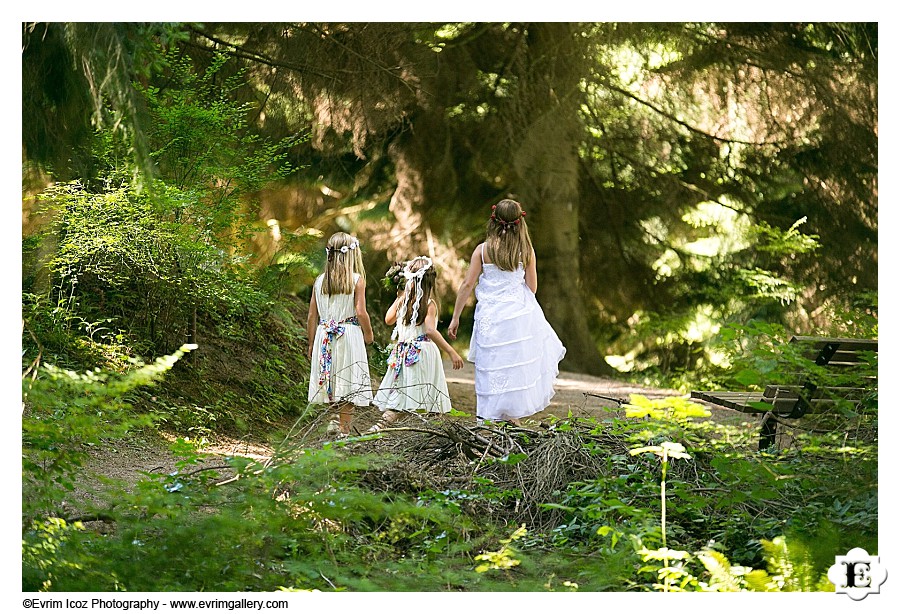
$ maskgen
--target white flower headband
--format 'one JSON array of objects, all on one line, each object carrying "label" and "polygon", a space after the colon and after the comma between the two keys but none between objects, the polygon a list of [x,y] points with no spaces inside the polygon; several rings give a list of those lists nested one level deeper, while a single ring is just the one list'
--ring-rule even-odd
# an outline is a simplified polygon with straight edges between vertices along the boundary
[{"label": "white flower headband", "polygon": [[[433,260],[426,256],[419,256],[407,262],[402,271],[402,275],[406,280],[405,288],[404,292],[406,297],[410,297],[410,292],[415,288],[415,297],[412,307],[412,316],[410,321],[413,326],[417,323],[418,317],[419,304],[423,295],[421,284],[425,272],[433,266]],[[405,298],[401,303],[398,315],[398,322],[404,322],[404,318],[406,313],[406,306],[409,299]],[[421,268],[414,272],[409,269],[414,262],[424,262]],[[398,335],[398,330],[395,328],[392,339]]]},{"label": "white flower headband", "polygon": [[353,241],[348,245],[343,246],[339,248],[334,247],[332,248],[326,247],[325,250],[326,254],[332,253],[336,251],[339,251],[344,254],[348,253],[350,250],[354,250],[358,248],[360,244],[357,239],[353,239]]},{"label": "white flower headband", "polygon": [[[433,262],[428,256],[420,256],[408,262],[403,269],[402,274],[407,280],[418,279],[422,279],[426,271],[433,266]],[[410,271],[411,266],[415,261],[420,261],[425,263],[420,269],[415,272]]]}]

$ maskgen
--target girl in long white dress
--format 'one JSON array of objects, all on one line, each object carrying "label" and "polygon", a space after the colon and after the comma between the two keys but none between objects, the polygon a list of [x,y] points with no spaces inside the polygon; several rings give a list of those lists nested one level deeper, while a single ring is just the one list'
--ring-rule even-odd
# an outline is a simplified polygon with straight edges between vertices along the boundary
[{"label": "girl in long white dress", "polygon": [[537,286],[536,258],[525,220],[525,213],[517,201],[505,199],[494,205],[487,227],[486,240],[474,249],[467,274],[459,289],[452,319],[448,329],[448,337],[455,340],[459,325],[459,317],[474,289],[477,301],[468,358],[475,366],[476,412],[478,420],[499,420],[517,423],[519,419],[536,413],[546,408],[555,392],[554,382],[566,350],[545,317],[535,297]]},{"label": "girl in long white dress", "polygon": [[349,434],[352,421],[354,406],[370,406],[373,396],[368,361],[365,345],[373,342],[373,332],[366,308],[365,291],[365,274],[359,241],[346,233],[338,232],[331,236],[327,244],[325,271],[315,280],[307,322],[307,329],[310,340],[308,351],[311,367],[308,402],[335,405],[339,413],[338,427],[342,436]]},{"label": "girl in long white dress", "polygon": [[368,432],[375,432],[395,421],[402,411],[424,410],[429,412],[444,413],[450,411],[451,405],[440,353],[442,349],[450,356],[454,370],[462,368],[463,360],[437,330],[437,306],[432,296],[436,279],[436,273],[432,260],[424,255],[409,261],[402,271],[406,282],[403,290],[388,310],[384,320],[388,325],[395,324],[392,340],[396,341],[388,360],[388,367],[373,403],[382,410],[382,417]]}]

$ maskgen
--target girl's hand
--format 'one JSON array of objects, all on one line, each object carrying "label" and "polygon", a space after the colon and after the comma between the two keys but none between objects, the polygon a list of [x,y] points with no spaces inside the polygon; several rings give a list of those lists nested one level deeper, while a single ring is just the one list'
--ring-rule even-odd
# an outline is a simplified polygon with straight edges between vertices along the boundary
[{"label": "girl's hand", "polygon": [[458,318],[454,317],[451,321],[448,328],[448,336],[452,339],[456,340],[459,324]]},{"label": "girl's hand", "polygon": [[464,363],[462,358],[458,353],[454,351],[451,355],[451,359],[454,370],[458,370],[463,368]]}]

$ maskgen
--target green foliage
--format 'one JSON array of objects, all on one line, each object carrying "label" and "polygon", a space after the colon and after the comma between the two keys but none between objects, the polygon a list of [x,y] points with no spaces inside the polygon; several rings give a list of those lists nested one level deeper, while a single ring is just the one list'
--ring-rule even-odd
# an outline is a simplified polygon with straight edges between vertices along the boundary
[{"label": "green foliage", "polygon": [[[477,477],[469,489],[392,492],[371,489],[367,475],[379,475],[404,459],[362,454],[352,440],[318,448],[281,447],[267,463],[239,457],[226,459],[227,470],[212,470],[190,442],[178,442],[174,449],[181,457],[177,471],[168,475],[149,474],[130,490],[114,487],[101,497],[103,514],[115,521],[114,530],[99,532],[40,519],[23,533],[23,577],[33,590],[273,590],[273,586],[304,590],[653,590],[688,591],[831,590],[819,580],[836,555],[860,544],[876,552],[872,527],[877,526],[876,455],[865,449],[839,451],[839,442],[809,441],[809,447],[775,456],[732,447],[737,437],[704,429],[702,423],[659,408],[660,416],[595,421],[596,441],[627,438],[633,453],[611,454],[595,442],[591,453],[607,456],[607,467],[593,481],[570,484],[543,507],[560,514],[560,522],[549,532],[525,531],[524,526],[498,527],[471,512],[483,504],[512,507],[524,496],[514,485]],[[689,443],[690,451],[671,442],[674,435]]]},{"label": "green foliage", "polygon": [[[653,550],[642,547],[636,551],[645,564],[637,572],[651,579],[649,588],[666,592],[747,592],[821,591],[830,592],[835,589],[826,578],[827,567],[814,568],[802,552],[798,554],[796,546],[789,548],[784,537],[780,536],[770,540],[762,540],[768,570],[732,564],[726,555],[710,546],[694,552],[661,548]],[[832,554],[830,565],[835,558]]]},{"label": "green foliage", "polygon": [[[726,556],[709,545],[692,554],[684,550],[672,549],[666,546],[666,470],[668,457],[690,459],[681,445],[664,442],[660,445],[632,449],[631,454],[650,452],[661,458],[662,474],[660,485],[662,540],[661,548],[651,549],[644,546],[644,535],[630,534],[630,541],[645,564],[637,571],[651,576],[651,589],[665,591],[832,591],[833,587],[826,577],[828,567],[833,563],[835,555],[850,548],[842,546],[841,532],[829,520],[806,539],[792,530],[792,540],[786,540],[783,535],[759,541],[768,571],[732,564]],[[769,493],[757,485],[747,498],[772,498],[777,496],[774,486],[778,481],[770,481]],[[621,532],[604,525],[597,530],[598,535],[610,538],[613,549],[622,536]],[[723,460],[719,468],[734,464]],[[876,508],[863,506],[864,510],[870,511]],[[727,506],[734,502],[722,501]]]},{"label": "green foliage", "polygon": [[833,591],[834,587],[827,578],[827,568],[834,563],[834,551],[829,548],[836,545],[834,540],[827,540],[817,548],[819,553],[827,553],[823,560],[821,556],[814,558],[809,547],[798,541],[789,541],[780,535],[772,540],[762,540],[762,545],[774,585],[781,591]]},{"label": "green foliage", "polygon": [[[110,491],[107,513],[116,519],[116,532],[104,535],[78,530],[60,531],[64,523],[52,520],[25,533],[24,590],[95,590],[166,591],[226,590],[265,591],[278,586],[338,590],[367,587],[368,566],[388,554],[422,563],[451,552],[459,537],[449,530],[451,516],[441,508],[419,506],[410,500],[369,492],[357,485],[362,470],[378,467],[384,460],[347,455],[334,447],[283,458],[281,463],[264,465],[242,458],[228,459],[234,477],[225,481],[200,466],[202,459],[184,441],[176,445],[183,456],[178,471],[170,475],[147,475],[132,492]],[[89,564],[93,567],[89,576],[71,572]]]},{"label": "green foliage", "polygon": [[[661,516],[660,521],[662,541],[661,558],[664,563],[664,569],[668,570],[669,566],[670,552],[667,546],[666,519],[666,475],[670,458],[691,459],[690,455],[686,453],[684,447],[680,444],[664,440],[659,446],[647,446],[631,449],[629,452],[632,456],[648,452],[660,457],[662,475],[660,485]],[[675,579],[665,572],[663,589],[668,592],[670,584]],[[672,558],[681,558],[680,553],[673,553]],[[647,557],[646,549],[640,553]]]},{"label": "green foliage", "polygon": [[[628,571],[620,572],[617,590],[832,590],[818,582],[837,555],[846,553],[855,543],[876,550],[878,464],[875,446],[850,443],[842,433],[806,434],[798,438],[797,447],[763,455],[755,451],[755,437],[741,437],[736,427],[713,427],[705,422],[678,416],[663,400],[652,403],[633,398],[633,408],[641,418],[607,419],[597,429],[607,437],[623,437],[635,444],[630,455],[607,453],[607,468],[592,481],[570,484],[557,502],[544,505],[563,513],[559,523],[546,540],[562,549],[583,547],[607,557],[631,557],[645,581],[636,581]],[[788,542],[790,563],[778,563],[778,553],[766,544],[780,537]],[[672,451],[689,462],[651,464],[641,459],[643,451],[667,460]],[[785,582],[781,566],[797,576]],[[673,437],[685,442],[689,452],[672,443]]]},{"label": "green foliage", "polygon": [[[51,185],[40,197],[55,216],[51,230],[58,238],[58,252],[46,265],[54,281],[49,296],[42,299],[53,312],[55,327],[87,335],[93,340],[107,338],[120,340],[123,333],[140,353],[163,348],[188,335],[193,310],[222,319],[223,325],[237,318],[261,313],[269,299],[255,288],[246,271],[230,266],[229,258],[218,248],[195,236],[190,225],[175,222],[160,214],[146,192],[139,193],[127,186],[111,186],[100,192],[91,192],[78,182]],[[71,330],[72,322],[101,322],[103,334],[98,338],[97,326],[85,330]]]},{"label": "green foliage", "polygon": [[697,418],[710,417],[710,412],[701,405],[682,397],[670,397],[652,400],[642,395],[631,394],[629,403],[622,406],[627,418],[639,418],[648,417],[658,420],[670,419],[678,422],[682,422]]},{"label": "green foliage", "polygon": [[268,263],[264,263],[260,272],[259,281],[260,287],[270,295],[284,295],[301,294],[305,291],[311,291],[312,284],[322,268],[323,263],[319,259],[320,247],[318,237],[307,234],[300,235],[293,233],[286,236],[282,236],[281,247],[272,257]]},{"label": "green foliage", "polygon": [[[671,287],[672,302],[664,311],[635,314],[632,333],[627,339],[630,358],[618,366],[631,370],[647,381],[672,385],[683,389],[722,365],[722,359],[709,344],[723,328],[734,322],[744,322],[763,312],[770,323],[788,319],[790,305],[794,303],[803,287],[777,262],[794,254],[813,252],[821,247],[817,236],[800,233],[799,228],[805,219],[799,220],[786,230],[775,228],[763,221],[752,223],[747,215],[737,216],[745,221],[739,223],[728,216],[712,216],[706,209],[716,203],[703,203],[697,207],[696,220],[686,215],[691,231],[670,240],[683,243],[674,247],[667,241],[660,248],[670,250],[657,261],[657,282]],[[676,235],[675,229],[668,229],[666,234]]]},{"label": "green foliage", "polygon": [[804,235],[798,229],[802,224],[808,222],[805,216],[798,220],[786,231],[774,228],[765,221],[761,221],[751,228],[751,234],[756,237],[759,245],[758,249],[764,252],[779,255],[785,255],[809,253],[821,248],[818,235]]},{"label": "green foliage", "polygon": [[267,143],[248,129],[249,106],[230,99],[235,89],[244,82],[241,73],[223,76],[228,60],[222,55],[198,75],[190,59],[171,51],[159,57],[156,79],[165,80],[165,86],[139,86],[153,123],[147,139],[160,176],[133,183],[122,143],[110,132],[97,133],[94,150],[101,176],[52,185],[38,196],[54,223],[44,233],[58,241],[56,255],[47,262],[53,285],[45,300],[49,309],[65,311],[54,320],[64,326],[74,321],[100,322],[115,335],[125,334],[138,352],[156,353],[193,336],[195,315],[216,321],[224,332],[238,318],[258,317],[270,302],[246,264],[244,245],[250,234],[248,213],[252,195],[265,185],[287,175],[292,169],[286,162],[286,151],[296,139]]},{"label": "green foliage", "polygon": [[171,49],[165,56],[164,86],[138,87],[145,97],[153,123],[149,137],[154,146],[151,154],[161,172],[162,183],[152,189],[157,205],[178,222],[188,222],[199,240],[217,248],[230,251],[240,247],[249,238],[251,219],[247,199],[262,187],[288,175],[295,169],[287,162],[287,151],[299,138],[291,137],[277,143],[267,142],[249,128],[249,118],[255,105],[235,101],[233,93],[247,82],[242,70],[228,73],[229,57],[222,54],[215,55],[207,66],[198,72],[191,58]]},{"label": "green foliage", "polygon": [[[80,373],[59,368],[51,364],[41,365],[32,378],[23,379],[23,398],[25,406],[22,424],[23,516],[26,522],[60,513],[64,497],[73,490],[90,447],[123,436],[131,430],[152,424],[152,416],[133,413],[126,397],[131,391],[155,382],[187,352],[195,347],[186,345],[171,355],[158,358],[154,363],[146,364],[134,359],[134,368],[120,375],[98,369]],[[57,532],[65,527],[55,527]]]},{"label": "green foliage", "polygon": [[656,577],[651,586],[654,590],[681,592],[687,591],[708,592],[727,592],[754,591],[769,592],[778,590],[778,585],[765,571],[732,564],[725,555],[711,548],[706,548],[693,553],[665,548],[650,550],[643,548],[638,552],[646,564],[638,572]]},{"label": "green foliage", "polygon": [[390,266],[381,279],[381,286],[389,293],[396,293],[404,287],[405,279],[402,275],[402,273],[405,263],[399,262],[395,262]]},{"label": "green foliage", "polygon": [[35,521],[30,528],[23,536],[22,549],[22,582],[23,590],[41,591],[54,591],[72,581],[83,582],[87,586],[93,584],[114,586],[115,590],[119,588],[114,574],[94,567],[97,562],[79,543],[79,538],[84,530],[84,526],[80,521],[69,524],[64,519],[52,517],[42,521]]}]

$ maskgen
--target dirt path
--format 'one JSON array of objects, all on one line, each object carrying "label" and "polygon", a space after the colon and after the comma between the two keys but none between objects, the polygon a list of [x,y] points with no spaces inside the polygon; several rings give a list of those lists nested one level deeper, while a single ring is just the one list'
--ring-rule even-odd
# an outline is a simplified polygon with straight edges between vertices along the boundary
[{"label": "dirt path", "polygon": [[[615,398],[628,399],[631,393],[642,394],[650,398],[659,398],[681,394],[676,391],[640,387],[611,379],[568,372],[560,372],[557,378],[555,388],[556,392],[548,408],[532,417],[538,419],[551,415],[566,417],[570,409],[575,416],[592,416],[597,417],[608,414],[603,408],[615,408],[617,403],[599,398],[586,396],[586,393]],[[462,370],[454,371],[449,361],[445,361],[444,367],[453,408],[475,415],[474,365],[466,360]]]},{"label": "dirt path", "polygon": [[[647,387],[629,383],[614,379],[563,371],[558,374],[555,387],[556,393],[547,409],[534,415],[531,419],[540,419],[550,415],[566,417],[570,410],[574,416],[602,418],[613,414],[622,416],[622,411],[616,411],[617,405],[614,401],[590,395],[628,400],[631,394],[639,394],[651,399],[679,396],[684,394],[676,390]],[[475,415],[474,365],[466,361],[462,370],[454,371],[449,361],[445,361],[444,367],[447,379],[449,392],[454,408]],[[712,414],[710,420],[730,424],[740,424],[744,417],[736,412],[708,407]]]},{"label": "dirt path", "polygon": [[[574,416],[600,418],[625,415],[615,402],[589,395],[628,399],[630,394],[640,394],[652,399],[682,395],[678,391],[646,387],[612,379],[561,371],[556,382],[556,393],[547,409],[527,419],[539,420],[550,415],[565,417],[571,412]],[[143,472],[168,474],[176,470],[177,459],[168,448],[174,436],[162,436],[114,443],[108,447],[98,447],[91,452],[90,472],[129,483],[137,482]],[[275,446],[268,440],[272,433],[256,432],[239,439],[218,434],[210,438],[200,451],[213,455],[208,464],[216,464],[215,457],[240,456],[264,460],[271,456]],[[444,367],[453,408],[475,416],[474,366],[466,361],[463,369],[455,372],[448,361]],[[712,415],[709,420],[753,429],[758,425],[747,422],[743,415],[726,410],[710,408]],[[360,432],[377,419],[378,411],[372,408],[357,412],[355,426]],[[89,485],[85,484],[88,488],[72,500],[73,508],[86,499],[92,499]],[[290,428],[290,419],[283,429]]]}]

